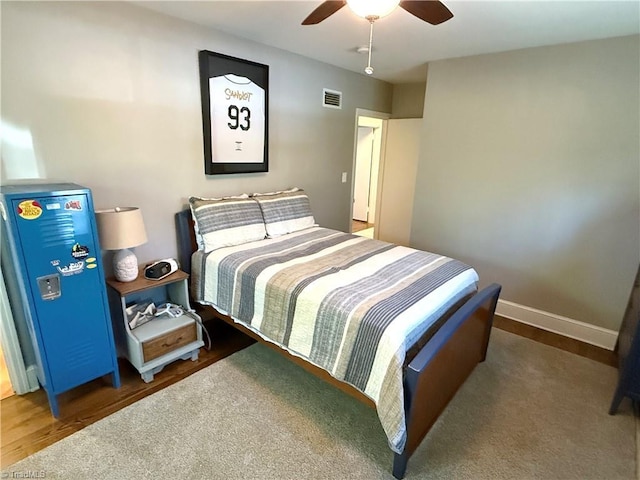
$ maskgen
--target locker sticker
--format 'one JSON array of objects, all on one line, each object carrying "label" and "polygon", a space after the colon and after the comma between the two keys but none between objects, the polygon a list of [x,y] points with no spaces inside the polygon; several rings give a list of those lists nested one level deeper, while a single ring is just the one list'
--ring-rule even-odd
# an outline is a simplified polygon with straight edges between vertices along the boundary
[{"label": "locker sticker", "polygon": [[18,215],[24,219],[28,220],[32,220],[36,219],[41,216],[43,211],[41,206],[39,202],[35,200],[24,200],[18,204],[17,211]]},{"label": "locker sticker", "polygon": [[89,248],[86,246],[78,244],[80,243],[75,243],[72,248],[71,255],[76,259],[84,259],[89,256]]},{"label": "locker sticker", "polygon": [[82,206],[80,201],[78,200],[70,200],[72,201],[67,201],[65,204],[65,210],[71,210],[80,211],[82,210]]},{"label": "locker sticker", "polygon": [[76,274],[82,273],[85,265],[83,261],[79,261],[77,262],[72,262],[66,266],[56,266],[57,270],[64,276],[70,276]]}]

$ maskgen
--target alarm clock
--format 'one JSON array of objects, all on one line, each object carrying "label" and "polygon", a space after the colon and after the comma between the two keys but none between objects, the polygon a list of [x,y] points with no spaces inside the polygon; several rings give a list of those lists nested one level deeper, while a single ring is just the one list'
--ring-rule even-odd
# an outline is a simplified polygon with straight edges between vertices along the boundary
[{"label": "alarm clock", "polygon": [[163,259],[150,264],[144,268],[144,277],[151,280],[158,280],[162,279],[178,270],[179,267],[177,261],[173,259]]}]

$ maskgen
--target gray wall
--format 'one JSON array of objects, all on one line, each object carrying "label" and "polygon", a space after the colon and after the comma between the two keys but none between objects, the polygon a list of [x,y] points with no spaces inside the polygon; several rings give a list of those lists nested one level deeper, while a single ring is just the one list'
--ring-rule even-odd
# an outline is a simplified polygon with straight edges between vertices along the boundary
[{"label": "gray wall", "polygon": [[[14,2],[2,2],[2,119],[5,135],[2,154],[4,182],[16,177],[18,171],[34,171],[36,176],[75,182],[92,188],[96,207],[141,206],[150,242],[135,249],[140,261],[176,255],[173,214],[181,209],[190,195],[215,196],[280,189],[296,185],[308,190],[317,221],[322,225],[343,230],[349,229],[350,188],[356,108],[391,112],[392,85],[368,77],[162,15],[130,4],[105,2]],[[270,65],[270,173],[205,177],[197,52],[203,48]],[[343,91],[343,110],[322,108],[322,87]],[[349,172],[349,183],[340,183],[342,171]]]},{"label": "gray wall", "polygon": [[504,285],[502,299],[614,330],[619,327],[640,256],[639,63],[639,36],[632,36],[435,62],[429,65],[423,127],[423,141],[418,170],[412,229],[412,245],[457,257],[477,267],[484,284],[497,280]]}]

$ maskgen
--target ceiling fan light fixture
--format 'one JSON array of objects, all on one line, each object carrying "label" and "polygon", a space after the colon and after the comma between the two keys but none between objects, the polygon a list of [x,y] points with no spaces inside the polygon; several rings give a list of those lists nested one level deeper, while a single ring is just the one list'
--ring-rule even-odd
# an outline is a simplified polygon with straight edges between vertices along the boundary
[{"label": "ceiling fan light fixture", "polygon": [[367,19],[370,17],[376,18],[381,18],[391,13],[399,4],[401,0],[347,0],[347,4],[355,14]]}]

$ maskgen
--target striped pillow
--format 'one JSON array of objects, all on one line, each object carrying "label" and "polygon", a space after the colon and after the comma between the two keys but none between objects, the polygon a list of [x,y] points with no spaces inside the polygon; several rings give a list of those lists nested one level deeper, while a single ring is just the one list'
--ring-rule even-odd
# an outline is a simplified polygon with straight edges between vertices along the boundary
[{"label": "striped pillow", "polygon": [[195,226],[195,231],[198,248],[206,253],[222,247],[238,245],[249,242],[264,239],[266,235],[265,226],[260,208],[257,202],[245,194],[240,196],[220,198],[206,198],[194,197],[188,198]]},{"label": "striped pillow", "polygon": [[311,210],[309,199],[305,192],[297,187],[289,190],[277,192],[261,194],[253,194],[252,197],[256,199],[261,209],[266,228],[267,236],[271,238],[285,234],[295,232],[310,227],[317,226]]}]

